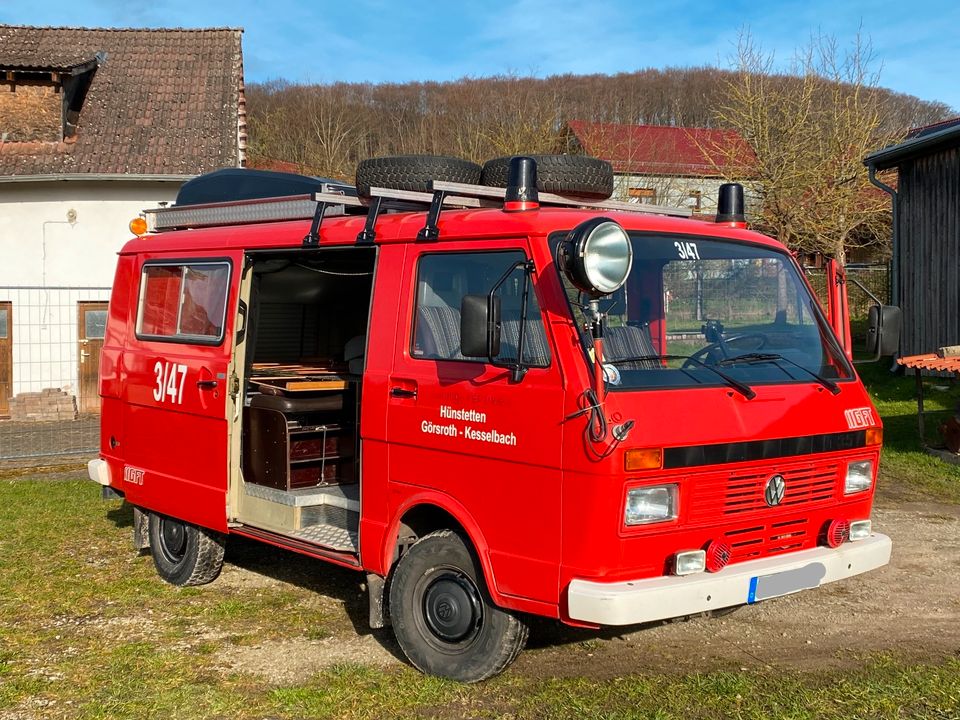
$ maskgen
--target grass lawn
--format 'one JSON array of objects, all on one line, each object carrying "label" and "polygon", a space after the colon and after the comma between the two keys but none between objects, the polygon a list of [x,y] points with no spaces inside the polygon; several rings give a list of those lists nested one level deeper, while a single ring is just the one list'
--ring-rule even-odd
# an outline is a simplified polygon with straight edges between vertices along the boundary
[{"label": "grass lawn", "polygon": [[[880,488],[897,492],[914,490],[934,496],[946,502],[960,503],[960,466],[948,463],[923,451],[920,446],[918,430],[915,379],[911,370],[904,376],[895,376],[889,372],[889,360],[885,359],[881,363],[858,365],[857,369],[871,394],[884,423],[884,446],[881,464]],[[960,402],[960,384],[954,385],[946,378],[925,378],[925,411],[943,411],[937,415],[926,415],[927,443],[938,445],[936,426],[947,415],[953,413]]]}]

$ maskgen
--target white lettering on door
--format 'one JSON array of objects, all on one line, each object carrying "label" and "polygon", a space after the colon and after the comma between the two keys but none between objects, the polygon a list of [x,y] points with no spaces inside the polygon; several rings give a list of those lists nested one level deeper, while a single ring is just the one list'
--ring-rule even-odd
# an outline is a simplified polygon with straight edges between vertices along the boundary
[{"label": "white lettering on door", "polygon": [[153,368],[156,375],[156,385],[153,390],[153,397],[158,402],[167,402],[178,405],[182,404],[184,382],[187,374],[187,365],[172,363],[158,360]]}]

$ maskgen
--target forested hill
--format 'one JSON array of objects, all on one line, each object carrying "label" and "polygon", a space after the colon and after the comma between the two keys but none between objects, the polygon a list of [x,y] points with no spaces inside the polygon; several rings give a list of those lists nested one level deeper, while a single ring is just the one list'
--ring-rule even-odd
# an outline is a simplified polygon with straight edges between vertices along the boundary
[{"label": "forested hill", "polygon": [[[559,149],[559,129],[571,119],[618,123],[716,127],[718,109],[723,106],[734,71],[706,67],[690,69],[646,70],[615,75],[560,75],[541,79],[506,76],[439,82],[416,82],[401,84],[342,83],[302,86],[281,81],[249,85],[247,91],[251,161],[282,160],[296,163],[302,169],[350,179],[358,159],[380,155],[408,153],[450,154],[478,161],[516,152],[547,152]],[[886,129],[895,131],[935,122],[953,114],[948,106],[883,89],[871,89],[882,96]],[[778,76],[769,79],[775,84],[797,82],[797,78]]]}]

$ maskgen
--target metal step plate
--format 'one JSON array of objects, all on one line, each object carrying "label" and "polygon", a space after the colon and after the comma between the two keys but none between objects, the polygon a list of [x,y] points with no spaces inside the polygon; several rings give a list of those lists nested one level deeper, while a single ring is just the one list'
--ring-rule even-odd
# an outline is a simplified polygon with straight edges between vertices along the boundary
[{"label": "metal step plate", "polygon": [[295,538],[341,551],[358,552],[359,547],[358,538],[358,533],[354,530],[339,527],[329,524],[318,524],[305,527],[288,535]]}]

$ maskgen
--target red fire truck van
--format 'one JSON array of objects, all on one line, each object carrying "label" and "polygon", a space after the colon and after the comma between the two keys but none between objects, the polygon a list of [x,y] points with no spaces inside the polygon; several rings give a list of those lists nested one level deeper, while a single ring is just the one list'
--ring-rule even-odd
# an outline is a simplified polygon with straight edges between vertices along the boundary
[{"label": "red fire truck van", "polygon": [[[527,641],[525,618],[537,614],[579,627],[621,626],[732,608],[851,577],[888,563],[891,540],[872,530],[870,516],[882,438],[881,421],[854,370],[842,268],[827,268],[827,302],[821,307],[795,258],[778,242],[746,228],[740,185],[722,186],[716,219],[691,218],[686,210],[611,201],[611,166],[590,158],[542,156],[496,159],[484,166],[440,157],[379,158],[360,163],[356,187],[313,178],[245,170],[219,171],[185,183],[174,205],[145,212],[138,235],[120,250],[101,361],[102,427],[100,457],[89,462],[90,477],[134,506],[134,543],[150,550],[159,576],[176,585],[198,585],[217,578],[229,536],[247,537],[365,573],[373,628],[391,625],[410,663],[425,672],[469,682],[491,677],[513,661]],[[871,313],[870,342],[876,355],[896,348],[897,309],[880,306]]]}]

